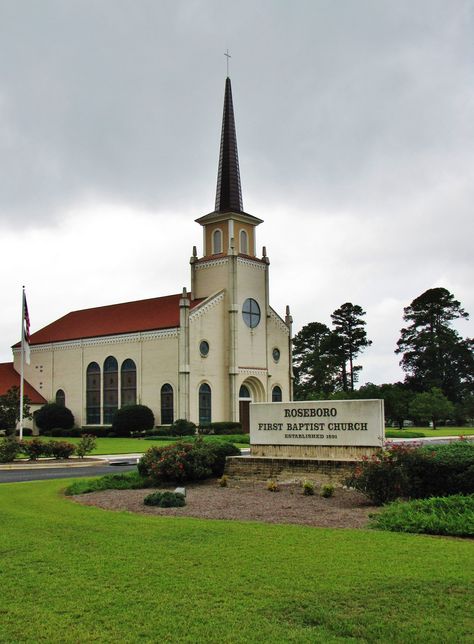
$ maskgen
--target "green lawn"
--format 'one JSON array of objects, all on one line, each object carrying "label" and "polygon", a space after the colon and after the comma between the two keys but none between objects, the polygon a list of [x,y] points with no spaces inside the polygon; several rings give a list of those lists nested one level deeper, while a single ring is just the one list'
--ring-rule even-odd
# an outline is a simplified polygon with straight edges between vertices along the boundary
[{"label": "green lawn", "polygon": [[61,496],[59,492],[69,481],[0,484],[0,531],[2,600],[0,623],[0,642],[186,642],[193,643],[242,642],[458,642],[471,640],[470,603],[474,592],[472,567],[473,541],[372,531],[336,530],[195,519],[150,517],[81,506]]},{"label": "green lawn", "polygon": [[[96,447],[91,453],[91,455],[117,454],[136,453],[141,453],[146,451],[151,447],[155,445],[164,446],[173,442],[172,440],[168,441],[158,440],[148,440],[129,438],[96,438]],[[66,441],[76,445],[81,439],[74,437],[60,438],[40,437],[41,440],[51,440]],[[249,444],[240,444],[236,443],[237,447],[249,447]],[[26,441],[32,438],[27,436]]]},{"label": "green lawn", "polygon": [[390,428],[386,427],[386,432],[390,432],[393,437],[398,437],[403,438],[405,432],[408,433],[412,431],[422,433],[424,437],[436,437],[459,436],[474,436],[474,427],[442,427],[435,430],[425,427],[410,427],[403,430],[398,430],[395,428]]}]

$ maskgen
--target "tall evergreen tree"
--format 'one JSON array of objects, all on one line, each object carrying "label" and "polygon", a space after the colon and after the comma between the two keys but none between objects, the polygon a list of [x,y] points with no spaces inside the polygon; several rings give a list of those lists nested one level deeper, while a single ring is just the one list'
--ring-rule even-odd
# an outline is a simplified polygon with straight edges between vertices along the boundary
[{"label": "tall evergreen tree", "polygon": [[324,324],[317,322],[313,322],[304,326],[300,332],[296,334],[293,340],[293,353],[295,377],[295,399],[304,400],[319,394],[328,394],[334,391],[338,369],[338,361],[334,355],[334,337],[330,329]]},{"label": "tall evergreen tree", "polygon": [[440,388],[445,395],[453,402],[460,401],[466,395],[474,390],[474,341],[470,339],[463,339],[451,325],[455,319],[468,319],[468,314],[461,305],[447,289],[438,287],[426,291],[404,309],[404,321],[410,323],[401,332],[401,336],[397,344],[396,354],[402,354],[400,365],[407,374],[406,383],[416,391],[429,391],[434,387]]},{"label": "tall evergreen tree", "polygon": [[331,314],[336,338],[335,346],[340,361],[342,390],[347,391],[354,391],[354,385],[357,380],[358,374],[362,367],[354,364],[354,360],[361,351],[372,344],[372,340],[368,340],[365,328],[366,323],[361,317],[365,315],[365,311],[358,305],[347,302]]}]

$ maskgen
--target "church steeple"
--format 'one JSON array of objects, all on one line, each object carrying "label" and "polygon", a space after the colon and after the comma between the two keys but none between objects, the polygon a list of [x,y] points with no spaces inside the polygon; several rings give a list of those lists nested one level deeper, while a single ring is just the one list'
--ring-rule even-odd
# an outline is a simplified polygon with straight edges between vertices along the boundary
[{"label": "church steeple", "polygon": [[241,190],[239,164],[230,77],[226,78],[220,150],[215,207],[214,211],[197,219],[196,222],[203,226],[203,258],[220,255],[244,255],[250,257],[255,257],[255,229],[263,220],[246,213],[243,209]]},{"label": "church steeple", "polygon": [[243,209],[239,167],[236,132],[233,107],[231,82],[228,76],[226,79],[223,114],[218,172],[215,208],[215,212],[223,213],[227,212],[242,213]]}]

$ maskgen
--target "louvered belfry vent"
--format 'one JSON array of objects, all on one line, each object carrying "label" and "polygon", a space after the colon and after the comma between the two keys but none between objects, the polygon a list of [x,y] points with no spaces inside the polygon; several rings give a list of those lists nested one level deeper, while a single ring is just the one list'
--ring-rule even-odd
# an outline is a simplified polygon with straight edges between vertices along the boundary
[{"label": "louvered belfry vent", "polygon": [[243,212],[243,208],[238,157],[237,143],[230,77],[226,78],[224,103],[219,162],[218,170],[215,212],[232,212],[239,213]]}]

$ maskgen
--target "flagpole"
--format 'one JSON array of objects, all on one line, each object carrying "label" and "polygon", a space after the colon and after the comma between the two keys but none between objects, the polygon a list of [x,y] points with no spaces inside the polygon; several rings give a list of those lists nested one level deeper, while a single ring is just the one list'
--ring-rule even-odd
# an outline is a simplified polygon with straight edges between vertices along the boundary
[{"label": "flagpole", "polygon": [[22,440],[23,438],[23,410],[24,388],[24,335],[25,333],[24,328],[25,320],[24,322],[25,312],[25,298],[24,285],[22,288],[22,303],[21,308],[22,312],[21,317],[21,354],[20,377],[20,399],[19,422],[19,439]]}]

